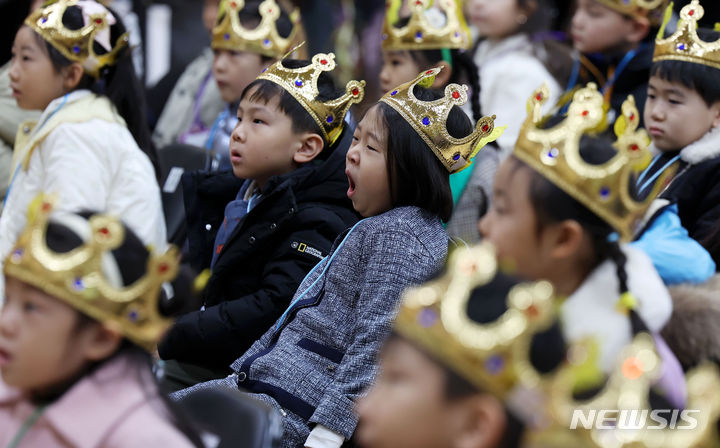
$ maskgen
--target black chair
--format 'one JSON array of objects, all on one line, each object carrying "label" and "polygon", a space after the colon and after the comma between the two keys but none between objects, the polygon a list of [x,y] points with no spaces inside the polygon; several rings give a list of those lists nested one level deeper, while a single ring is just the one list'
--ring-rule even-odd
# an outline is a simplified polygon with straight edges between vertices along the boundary
[{"label": "black chair", "polygon": [[237,390],[219,388],[199,390],[192,393],[183,398],[179,403],[199,430],[208,448],[275,448],[280,447],[282,434],[282,420],[280,415],[269,405],[252,398],[248,395]]},{"label": "black chair", "polygon": [[215,153],[210,150],[194,146],[182,144],[172,144],[158,150],[157,152],[161,178],[161,187],[163,208],[166,224],[168,241],[182,247],[186,238],[185,214],[184,203],[180,178],[185,171],[191,171],[207,169],[215,158]]}]

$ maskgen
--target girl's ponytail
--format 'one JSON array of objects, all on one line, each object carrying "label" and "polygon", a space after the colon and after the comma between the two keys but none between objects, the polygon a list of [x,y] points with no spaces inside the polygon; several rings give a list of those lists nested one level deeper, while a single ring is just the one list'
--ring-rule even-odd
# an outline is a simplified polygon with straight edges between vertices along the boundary
[{"label": "girl's ponytail", "polygon": [[451,50],[452,60],[453,74],[451,78],[451,82],[462,83],[465,79],[470,85],[470,104],[472,109],[474,122],[477,122],[483,117],[480,102],[480,94],[481,88],[478,68],[472,59],[470,51]]}]

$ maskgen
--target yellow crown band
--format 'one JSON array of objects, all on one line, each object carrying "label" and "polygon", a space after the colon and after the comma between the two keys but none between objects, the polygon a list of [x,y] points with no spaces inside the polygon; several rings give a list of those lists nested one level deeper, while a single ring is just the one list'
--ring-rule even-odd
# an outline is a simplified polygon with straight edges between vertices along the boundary
[{"label": "yellow crown band", "polygon": [[680,18],[676,32],[667,38],[660,36],[656,39],[653,61],[675,60],[705,65],[720,70],[720,40],[713,42],[704,42],[697,34],[698,22],[704,15],[704,9],[697,0],[693,0],[690,4],[683,7],[680,13]]},{"label": "yellow crown band", "polygon": [[[432,0],[410,0],[406,2],[412,11],[407,24],[399,28],[395,26],[397,19],[396,11],[400,8],[403,0],[387,0],[387,9],[382,34],[382,48],[386,50],[458,49],[468,49],[471,45],[471,35],[462,12],[462,3],[458,0],[435,0],[434,5]],[[445,24],[438,26],[433,26],[429,17],[433,13],[440,19],[444,18]]]}]

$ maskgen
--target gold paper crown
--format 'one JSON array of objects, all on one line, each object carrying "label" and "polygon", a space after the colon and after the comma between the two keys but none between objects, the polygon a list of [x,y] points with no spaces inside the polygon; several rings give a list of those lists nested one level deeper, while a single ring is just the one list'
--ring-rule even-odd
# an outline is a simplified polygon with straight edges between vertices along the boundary
[{"label": "gold paper crown", "polygon": [[386,13],[382,35],[382,48],[386,50],[401,50],[446,49],[468,49],[471,44],[471,35],[462,12],[462,4],[457,0],[436,0],[433,8],[439,8],[443,12],[437,11],[439,15],[444,14],[445,22],[444,26],[438,28],[432,25],[427,13],[433,0],[408,0],[411,10],[411,15],[407,24],[399,28],[395,27],[398,17],[398,12],[402,4],[402,0],[386,0]]},{"label": "gold paper crown", "polygon": [[[124,33],[117,39],[114,46],[106,54],[96,54],[93,47],[97,35],[102,32],[109,32],[109,27],[115,20],[114,15],[99,3],[88,0],[81,2],[77,0],[59,0],[47,3],[42,7],[35,10],[26,18],[25,24],[31,28],[69,60],[81,64],[85,72],[96,79],[100,77],[100,71],[105,67],[114,65],[120,51],[127,47],[129,42],[129,32]],[[98,9],[103,11],[89,14],[89,21],[81,28],[77,30],[71,30],[65,27],[62,21],[64,15],[68,7],[77,6],[82,8],[84,3],[90,3],[98,5]]]},{"label": "gold paper crown", "polygon": [[720,40],[713,42],[705,42],[697,35],[698,21],[704,16],[704,9],[697,0],[693,0],[691,3],[682,8],[676,32],[666,39],[663,35],[665,26],[661,28],[655,43],[653,62],[665,60],[676,60],[700,64],[720,69]]},{"label": "gold paper crown", "polygon": [[[717,432],[716,424],[720,415],[720,378],[716,367],[708,364],[699,367],[688,373],[686,380],[688,396],[684,409],[693,411],[690,415],[696,422],[696,426],[692,428],[692,422],[672,416],[672,410],[665,410],[660,416],[673,423],[665,423],[676,427],[663,427],[652,415],[652,408],[649,402],[650,390],[660,376],[663,368],[662,360],[656,351],[653,337],[646,333],[639,333],[630,344],[623,349],[616,366],[602,390],[586,401],[576,401],[573,397],[573,377],[570,369],[561,369],[552,378],[547,389],[548,404],[555,426],[553,430],[539,431],[531,437],[538,446],[548,446],[541,442],[556,439],[560,433],[569,429],[586,440],[584,445],[602,448],[670,448],[717,447],[720,443]],[[572,428],[573,415],[576,411],[603,419],[601,415],[611,420],[600,422],[606,429],[598,428],[596,419],[591,419],[592,429],[586,429],[576,419],[576,428]],[[619,427],[609,429],[613,424],[613,418]],[[598,414],[605,409],[610,414]]]},{"label": "gold paper crown", "polygon": [[473,289],[488,283],[496,276],[497,264],[494,251],[488,243],[483,243],[470,249],[460,249],[453,252],[449,260],[447,271],[442,277],[406,291],[395,324],[395,332],[417,345],[481,390],[490,392],[503,400],[518,383],[531,384],[537,383],[538,375],[529,360],[529,349],[533,334],[546,328],[554,321],[553,287],[547,282],[520,284],[512,288],[507,298],[508,310],[499,318],[490,324],[480,324],[470,319],[467,314],[467,308]]},{"label": "gold paper crown", "polygon": [[504,128],[495,128],[494,122],[495,116],[485,116],[477,122],[475,130],[470,134],[462,138],[456,138],[450,135],[446,127],[446,121],[453,107],[464,105],[468,100],[467,86],[455,84],[450,84],[445,87],[444,97],[433,101],[423,101],[416,98],[412,91],[416,85],[427,88],[431,86],[436,76],[443,68],[439,67],[422,72],[412,81],[397,87],[383,96],[380,101],[386,103],[401,115],[425,142],[448,170],[452,173],[459,171],[471,165],[473,159],[479,150],[488,143],[497,139],[502,133]]},{"label": "gold paper crown", "polygon": [[47,247],[46,234],[49,217],[54,205],[48,197],[39,196],[30,206],[27,225],[4,264],[4,273],[40,289],[50,295],[62,300],[92,318],[119,331],[129,339],[149,351],[154,351],[157,342],[172,321],[160,315],[158,308],[159,294],[163,283],[174,278],[177,274],[179,254],[174,247],[161,255],[150,254],[147,262],[145,275],[127,287],[116,287],[107,279],[103,268],[112,256],[111,251],[123,244],[125,232],[122,223],[116,218],[105,215],[94,215],[89,219],[90,237],[83,245],[67,253],[56,253]]},{"label": "gold paper crown", "polygon": [[643,201],[638,201],[631,196],[630,185],[637,171],[644,168],[650,160],[649,145],[650,140],[645,130],[638,130],[640,116],[632,95],[622,104],[622,114],[615,123],[615,133],[618,139],[614,144],[617,154],[604,164],[595,165],[585,162],[580,153],[580,138],[586,134],[593,134],[604,126],[606,118],[603,97],[593,82],[575,93],[565,120],[553,128],[544,129],[537,126],[542,116],[541,107],[550,94],[546,85],[538,89],[528,101],[528,117],[523,125],[512,155],[526,163],[568,194],[580,202],[615,229],[624,240],[630,240],[636,231],[635,226],[674,171],[670,169],[658,179],[650,195]]},{"label": "gold paper crown", "polygon": [[655,26],[659,25],[662,21],[664,12],[669,0],[596,0],[604,5],[621,13],[636,18],[648,18],[651,24]]},{"label": "gold paper crown", "polygon": [[297,8],[292,11],[289,16],[292,25],[292,29],[288,37],[282,37],[277,30],[277,21],[281,15],[281,7],[273,0],[264,0],[259,6],[260,22],[255,29],[246,29],[240,21],[239,13],[245,6],[245,0],[222,0],[220,10],[218,22],[212,32],[213,36],[211,45],[213,49],[236,51],[246,51],[274,58],[280,58],[284,56],[295,42],[301,27],[300,22],[300,14]]},{"label": "gold paper crown", "polygon": [[345,116],[352,105],[361,102],[364,96],[365,81],[350,80],[346,85],[345,94],[341,97],[323,102],[317,99],[319,92],[317,85],[321,73],[333,71],[336,66],[333,53],[326,54],[320,53],[314,56],[309,65],[297,68],[285,68],[282,59],[264,70],[258,78],[270,81],[279,85],[296,99],[310,115],[320,128],[327,143],[331,146],[342,133]]}]

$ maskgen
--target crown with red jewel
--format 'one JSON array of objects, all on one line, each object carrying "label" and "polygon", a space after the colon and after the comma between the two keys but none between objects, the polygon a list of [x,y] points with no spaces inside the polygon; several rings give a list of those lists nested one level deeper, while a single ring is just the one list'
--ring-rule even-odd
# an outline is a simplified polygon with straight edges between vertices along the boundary
[{"label": "crown with red jewel", "polygon": [[585,162],[580,153],[580,141],[583,136],[596,134],[606,126],[606,115],[603,97],[593,82],[578,90],[574,95],[565,120],[556,126],[546,129],[539,125],[542,121],[541,107],[550,94],[546,85],[537,90],[528,101],[528,117],[522,127],[513,154],[592,211],[615,229],[625,241],[633,238],[637,225],[652,201],[666,184],[666,180],[673,174],[673,170],[666,171],[656,182],[650,195],[642,202],[632,197],[630,189],[631,182],[637,173],[646,167],[651,158],[648,148],[651,139],[643,129],[638,130],[640,116],[632,95],[622,104],[622,114],[616,121],[614,130],[618,140],[613,144],[618,153],[606,163],[596,165]]},{"label": "crown with red jewel", "polygon": [[336,66],[334,53],[325,54],[319,53],[314,56],[309,65],[297,68],[286,68],[281,60],[268,67],[257,79],[262,79],[270,81],[279,85],[296,99],[305,109],[321,129],[326,142],[333,144],[342,133],[345,116],[352,105],[361,102],[364,97],[364,91],[365,81],[350,80],[346,85],[345,94],[338,98],[326,101],[321,101],[317,99],[319,92],[317,85],[320,75],[324,72],[331,72]]},{"label": "crown with red jewel", "polygon": [[675,60],[701,64],[720,70],[720,40],[713,42],[705,42],[697,35],[698,22],[704,15],[704,9],[697,0],[693,0],[691,3],[682,8],[676,32],[667,38],[663,37],[665,23],[661,29],[656,40],[653,61]]},{"label": "crown with red jewel", "polygon": [[[398,50],[449,49],[468,49],[472,43],[471,35],[462,12],[462,2],[458,0],[435,0],[433,5],[433,0],[408,0],[407,4],[412,11],[407,24],[401,27],[395,27],[398,17],[398,12],[404,0],[386,0],[386,12],[382,35],[382,48],[388,50]],[[439,22],[434,27],[432,17],[437,17]]]},{"label": "crown with red jewel", "polygon": [[[105,67],[114,65],[119,52],[129,45],[129,33],[125,33],[119,37],[113,45],[110,41],[110,27],[116,23],[116,19],[110,11],[100,3],[93,0],[57,0],[46,3],[42,7],[35,10],[27,17],[24,23],[36,32],[69,60],[81,64],[85,72],[97,79],[100,75],[100,71]],[[76,30],[69,29],[62,23],[66,10],[71,7],[81,8],[84,21],[84,26]],[[106,49],[105,53],[97,54],[94,48],[95,43]]]},{"label": "crown with red jewel", "polygon": [[[53,209],[53,199],[40,195],[29,207],[27,226],[4,263],[4,273],[39,289],[63,301],[92,318],[121,331],[130,340],[149,351],[153,351],[159,339],[171,324],[171,320],[160,315],[158,305],[162,284],[173,279],[177,275],[179,263],[179,253],[174,247],[162,254],[150,253],[146,266],[146,274],[128,286],[124,286],[111,252],[123,243],[125,236],[125,227],[117,218],[107,215],[94,215],[87,220],[75,215],[62,214],[50,216]],[[47,246],[46,235],[48,221],[73,224],[68,226],[86,241],[80,246],[69,252],[56,253]]]},{"label": "crown with red jewel", "polygon": [[477,123],[476,128],[468,135],[461,138],[453,137],[447,130],[446,121],[453,107],[464,105],[468,99],[468,87],[455,84],[446,85],[444,97],[431,101],[425,101],[417,99],[413,92],[416,85],[426,88],[430,87],[434,81],[436,76],[443,68],[439,67],[421,73],[412,81],[397,87],[384,95],[379,101],[386,103],[401,115],[423,140],[448,170],[451,174],[472,165],[472,160],[482,147],[498,138],[505,128],[496,128],[494,124],[495,115],[481,118]]},{"label": "crown with red jewel", "polygon": [[288,15],[293,26],[289,36],[282,38],[277,29],[277,21],[281,15],[281,7],[273,0],[263,0],[258,7],[260,22],[255,28],[249,29],[243,26],[240,20],[239,14],[246,5],[244,0],[222,0],[218,17],[218,21],[212,32],[212,41],[211,45],[213,49],[236,51],[246,51],[274,58],[280,58],[284,56],[295,42],[301,30],[300,15],[299,9],[295,9]]}]

